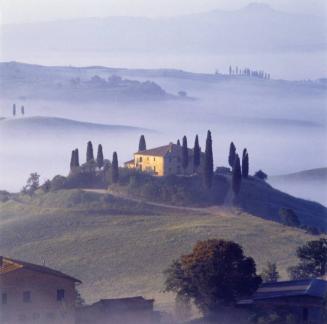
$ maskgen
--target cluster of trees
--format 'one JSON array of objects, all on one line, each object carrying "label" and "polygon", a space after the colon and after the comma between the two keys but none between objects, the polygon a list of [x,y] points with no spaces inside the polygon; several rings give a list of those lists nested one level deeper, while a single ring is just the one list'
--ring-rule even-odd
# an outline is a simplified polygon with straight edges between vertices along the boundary
[{"label": "cluster of trees", "polygon": [[79,159],[79,149],[74,149],[71,154],[70,169],[71,173],[78,173],[82,169],[79,167],[86,167],[90,171],[95,171],[95,166],[100,171],[107,171],[111,167],[111,177],[112,183],[117,183],[119,180],[119,170],[118,157],[117,152],[113,152],[112,161],[105,161],[103,151],[102,145],[100,144],[98,145],[97,154],[96,158],[94,158],[93,145],[91,141],[87,142],[86,159],[86,163],[80,166]]},{"label": "cluster of trees", "polygon": [[266,71],[259,70],[261,71],[254,70],[248,69],[250,68],[243,68],[245,69],[239,68],[237,65],[234,69],[232,66],[229,66],[229,74],[230,76],[235,75],[251,77],[253,77],[261,79],[265,79],[269,80],[270,78],[270,74],[265,72]]},{"label": "cluster of trees", "polygon": [[[256,291],[262,282],[276,282],[280,277],[276,263],[269,262],[260,275],[256,275],[256,265],[253,258],[245,256],[242,247],[238,244],[232,241],[211,239],[206,241],[200,241],[193,247],[193,251],[189,254],[182,256],[176,260],[164,271],[165,277],[165,292],[176,292],[176,301],[186,303],[193,302],[206,317],[219,312],[225,307],[231,307],[235,306],[238,300],[249,297]],[[296,253],[299,259],[299,265],[288,269],[292,279],[316,278],[326,275],[327,271],[327,239],[319,239],[321,240],[311,241],[298,248]],[[292,314],[290,310],[284,314],[275,314],[279,318]],[[269,321],[261,321],[256,317],[256,323],[273,323]],[[276,321],[275,323],[285,323],[282,321]]]},{"label": "cluster of trees", "polygon": [[236,196],[239,192],[241,187],[242,178],[248,178],[249,174],[249,156],[248,152],[246,148],[244,148],[242,155],[242,161],[241,163],[240,158],[238,154],[237,155],[236,147],[233,142],[231,142],[229,151],[228,162],[232,169],[232,188]]},{"label": "cluster of trees", "polygon": [[[204,184],[207,189],[211,189],[214,173],[213,155],[212,144],[212,139],[211,132],[212,131],[208,130],[206,140],[205,153],[203,174],[203,178]],[[201,148],[199,144],[199,137],[200,136],[196,135],[193,148],[193,161],[194,172],[196,173],[200,167],[201,161]],[[184,170],[188,167],[189,163],[189,152],[187,138],[186,136],[183,136],[182,141],[182,166]],[[179,138],[176,145],[181,146]]]},{"label": "cluster of trees", "polygon": [[[15,117],[17,113],[17,111],[16,104],[13,104],[12,113],[13,116]],[[25,108],[23,104],[21,107],[21,115],[23,115],[24,117],[25,113]]]}]

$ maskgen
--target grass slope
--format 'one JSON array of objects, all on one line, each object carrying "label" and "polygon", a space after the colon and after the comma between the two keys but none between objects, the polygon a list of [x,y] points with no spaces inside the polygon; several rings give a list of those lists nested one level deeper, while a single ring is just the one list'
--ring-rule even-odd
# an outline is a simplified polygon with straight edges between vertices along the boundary
[{"label": "grass slope", "polygon": [[160,208],[143,203],[130,201],[106,195],[75,190],[62,191],[39,195],[32,199],[18,196],[1,203],[0,234],[0,254],[38,263],[45,259],[47,265],[63,271],[80,278],[83,282],[81,289],[82,294],[89,302],[97,299],[141,294],[156,298],[160,308],[169,307],[173,301],[172,296],[160,293],[163,287],[163,279],[162,272],[174,258],[190,251],[196,241],[211,238],[221,238],[234,240],[244,246],[246,254],[253,256],[259,268],[269,260],[276,261],[284,278],[287,267],[296,263],[295,249],[306,241],[314,238],[300,230],[287,227],[255,217],[235,209],[218,207],[195,209]]}]

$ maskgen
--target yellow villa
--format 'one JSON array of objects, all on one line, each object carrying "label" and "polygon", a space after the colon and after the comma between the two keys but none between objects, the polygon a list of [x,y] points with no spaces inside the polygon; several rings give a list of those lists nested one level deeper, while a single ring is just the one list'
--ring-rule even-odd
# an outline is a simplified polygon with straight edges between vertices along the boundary
[{"label": "yellow villa", "polygon": [[188,160],[189,162],[187,168],[184,170],[182,166],[182,147],[176,144],[170,143],[170,144],[147,150],[134,153],[134,159],[125,163],[125,168],[135,169],[152,174],[157,176],[176,175],[182,174],[187,175],[192,175],[195,171],[200,172],[202,171],[204,163],[204,155],[205,154],[201,153],[201,161],[198,170],[195,170],[193,162],[193,158],[194,154],[192,149],[188,149]]}]

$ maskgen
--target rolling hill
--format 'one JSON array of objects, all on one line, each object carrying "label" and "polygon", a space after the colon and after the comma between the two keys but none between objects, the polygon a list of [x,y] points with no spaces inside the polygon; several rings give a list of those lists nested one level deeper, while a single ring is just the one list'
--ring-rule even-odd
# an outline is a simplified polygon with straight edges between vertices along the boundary
[{"label": "rolling hill", "polygon": [[295,250],[306,241],[315,238],[301,230],[288,227],[256,217],[237,209],[222,207],[184,209],[171,207],[159,207],[143,202],[138,202],[114,197],[108,194],[100,194],[75,190],[63,190],[46,194],[39,193],[32,199],[25,196],[14,195],[0,203],[1,212],[0,225],[0,254],[38,263],[45,259],[46,265],[64,271],[81,279],[83,283],[80,288],[83,296],[89,302],[104,298],[142,294],[149,297],[155,297],[159,308],[164,309],[172,306],[173,300],[171,295],[161,293],[163,288],[163,278],[162,271],[177,257],[190,251],[195,242],[202,239],[215,238],[232,239],[244,246],[246,254],[253,256],[259,269],[268,261],[276,261],[284,279],[287,267],[296,263]]},{"label": "rolling hill", "polygon": [[23,134],[31,136],[49,135],[58,136],[67,136],[70,134],[74,134],[87,133],[91,135],[111,133],[120,134],[118,133],[127,134],[132,134],[130,133],[140,134],[140,132],[153,132],[153,131],[141,128],[123,125],[110,125],[78,121],[64,118],[39,116],[33,116],[35,117],[9,118],[0,120],[0,133],[6,136]]}]

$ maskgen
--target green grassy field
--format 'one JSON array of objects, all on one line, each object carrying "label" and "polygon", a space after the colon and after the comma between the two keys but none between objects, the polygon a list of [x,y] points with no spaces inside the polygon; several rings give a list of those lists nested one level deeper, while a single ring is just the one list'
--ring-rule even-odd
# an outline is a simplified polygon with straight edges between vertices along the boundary
[{"label": "green grassy field", "polygon": [[159,207],[121,199],[106,195],[75,190],[67,190],[44,194],[40,194],[34,199],[17,197],[13,200],[1,203],[0,234],[0,254],[41,264],[45,259],[46,265],[68,273],[81,279],[84,283],[79,287],[83,296],[89,303],[100,298],[140,295],[156,298],[158,308],[166,308],[173,303],[172,296],[161,293],[163,286],[163,271],[173,259],[184,253],[188,253],[196,241],[211,238],[221,238],[234,240],[243,246],[247,255],[253,256],[258,266],[259,271],[268,260],[277,262],[282,276],[286,279],[286,268],[296,263],[295,249],[306,241],[315,238],[300,230],[288,227],[253,216],[235,209],[219,207],[200,209],[179,209]]}]

